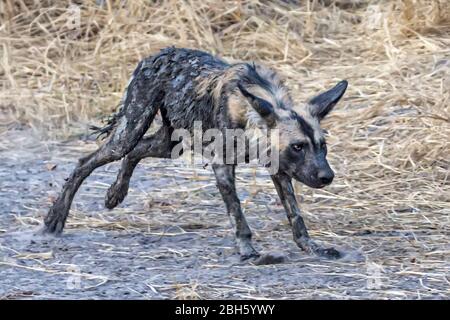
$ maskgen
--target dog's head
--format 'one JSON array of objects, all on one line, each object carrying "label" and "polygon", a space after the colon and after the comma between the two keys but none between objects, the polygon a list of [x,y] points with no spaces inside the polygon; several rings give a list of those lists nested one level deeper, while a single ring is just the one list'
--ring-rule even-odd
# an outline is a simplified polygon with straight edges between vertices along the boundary
[{"label": "dog's head", "polygon": [[269,128],[275,128],[279,130],[279,171],[313,188],[321,188],[331,183],[334,177],[334,173],[326,159],[327,147],[323,131],[320,126],[320,122],[333,108],[345,93],[348,83],[344,80],[331,89],[318,95],[301,107],[287,106],[288,100],[274,102],[276,96],[270,101],[250,92],[243,85],[239,86],[240,91],[259,115],[266,123]]}]

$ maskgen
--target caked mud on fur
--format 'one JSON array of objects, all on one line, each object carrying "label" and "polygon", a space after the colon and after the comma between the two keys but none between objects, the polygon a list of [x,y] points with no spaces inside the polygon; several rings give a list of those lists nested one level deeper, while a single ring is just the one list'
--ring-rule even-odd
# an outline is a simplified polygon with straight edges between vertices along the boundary
[{"label": "caked mud on fur", "polygon": [[[280,141],[276,146],[279,156],[279,168],[271,177],[291,224],[295,243],[305,251],[337,259],[341,254],[333,248],[325,249],[311,240],[298,207],[291,181],[295,179],[313,188],[321,188],[331,183],[334,175],[326,159],[327,150],[320,122],[331,110],[343,95],[347,87],[347,81],[341,81],[333,88],[304,103],[294,103],[287,89],[274,72],[259,65],[244,63],[230,64],[203,51],[174,48],[166,48],[159,53],[141,61],[133,73],[121,102],[119,112],[112,116],[105,128],[97,128],[98,133],[107,135],[103,145],[96,151],[81,159],[63,187],[61,194],[50,209],[45,221],[45,232],[59,234],[63,230],[73,198],[83,180],[99,166],[122,159],[121,167],[116,180],[108,190],[105,201],[106,207],[113,208],[123,201],[128,191],[129,182],[134,169],[141,159],[148,157],[170,158],[175,142],[171,138],[173,131],[179,129],[194,130],[194,122],[201,122],[202,130],[215,129],[222,131],[229,129],[255,130],[260,129],[277,129]],[[252,234],[241,209],[235,186],[235,163],[220,164],[215,162],[212,167],[235,232],[238,247],[242,259],[254,258],[260,256],[251,243]],[[162,125],[156,134],[143,137],[159,110],[162,118]]]}]

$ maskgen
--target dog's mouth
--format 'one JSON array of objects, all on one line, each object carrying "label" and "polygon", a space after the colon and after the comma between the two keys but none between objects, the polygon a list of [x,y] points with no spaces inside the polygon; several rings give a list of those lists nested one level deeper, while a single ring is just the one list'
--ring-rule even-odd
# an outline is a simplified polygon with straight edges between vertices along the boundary
[{"label": "dog's mouth", "polygon": [[322,183],[320,180],[311,178],[306,179],[303,177],[293,176],[294,179],[304,184],[309,187],[316,189],[321,189],[330,184]]},{"label": "dog's mouth", "polygon": [[306,183],[305,182],[303,183],[312,188],[319,189],[323,188],[329,184],[325,184],[320,182]]}]

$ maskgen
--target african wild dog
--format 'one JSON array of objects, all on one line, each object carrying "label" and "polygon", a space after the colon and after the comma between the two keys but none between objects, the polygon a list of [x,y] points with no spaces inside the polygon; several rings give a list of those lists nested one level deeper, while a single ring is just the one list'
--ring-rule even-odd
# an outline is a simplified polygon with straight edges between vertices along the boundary
[{"label": "african wild dog", "polygon": [[[62,232],[74,196],[82,182],[98,167],[123,158],[117,179],[108,190],[105,201],[106,208],[114,208],[125,198],[133,171],[140,160],[146,157],[170,157],[175,142],[171,139],[172,131],[181,128],[192,130],[194,121],[201,121],[204,129],[215,128],[222,130],[229,128],[246,128],[254,126],[279,129],[279,171],[270,175],[292,226],[294,239],[298,246],[308,252],[336,259],[342,254],[333,248],[325,249],[311,240],[299,210],[291,182],[293,178],[313,188],[321,188],[331,183],[335,176],[326,159],[327,150],[322,130],[319,125],[320,120],[326,116],[343,95],[347,87],[347,81],[341,81],[333,88],[317,96],[305,104],[300,106],[293,103],[288,92],[274,72],[253,64],[243,63],[229,64],[205,52],[171,47],[141,61],[134,72],[123,97],[119,111],[100,132],[107,134],[107,140],[98,150],[81,159],[63,187],[61,193],[49,211],[45,221],[45,232],[57,234]],[[260,256],[251,243],[251,231],[242,212],[235,188],[235,164],[221,164],[213,163],[212,167],[217,181],[217,185],[233,223],[240,254],[243,260]],[[143,137],[159,110],[162,118],[162,125],[156,134]]]}]

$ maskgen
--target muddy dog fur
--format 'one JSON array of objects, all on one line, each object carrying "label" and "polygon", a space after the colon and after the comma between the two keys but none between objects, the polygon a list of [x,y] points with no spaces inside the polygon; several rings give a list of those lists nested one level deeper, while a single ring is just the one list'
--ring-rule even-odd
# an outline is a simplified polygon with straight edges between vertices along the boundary
[{"label": "muddy dog fur", "polygon": [[[123,158],[118,177],[108,190],[105,201],[106,208],[113,208],[123,201],[128,192],[129,182],[134,169],[141,159],[148,157],[170,158],[172,149],[177,142],[171,140],[174,129],[186,129],[193,133],[195,120],[201,122],[203,131],[214,128],[223,131],[227,129],[279,129],[279,142],[276,147],[279,155],[279,170],[271,175],[274,184],[288,217],[296,244],[305,251],[330,258],[339,258],[342,254],[334,248],[323,248],[311,239],[299,210],[292,185],[292,178],[314,188],[320,188],[332,182],[334,175],[326,159],[326,146],[324,136],[319,124],[342,97],[347,87],[347,81],[341,81],[333,88],[321,94],[304,104],[294,104],[287,89],[274,72],[258,65],[247,63],[230,64],[205,52],[194,50],[170,47],[162,50],[157,54],[142,60],[134,71],[121,102],[119,110],[103,128],[97,128],[98,133],[106,135],[106,140],[95,152],[81,159],[63,187],[62,191],[45,218],[44,233],[60,234],[63,230],[74,196],[82,182],[98,167]],[[212,166],[217,181],[217,185],[224,201],[233,226],[240,255],[242,260],[251,259],[262,263],[281,262],[279,257],[272,259],[262,258],[252,245],[252,234],[241,209],[240,201],[235,190],[235,164],[216,164]],[[159,110],[162,118],[162,127],[151,136],[144,136]]]}]

